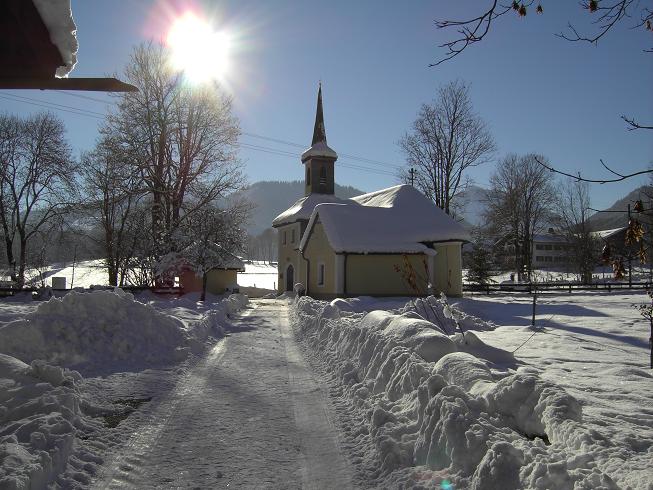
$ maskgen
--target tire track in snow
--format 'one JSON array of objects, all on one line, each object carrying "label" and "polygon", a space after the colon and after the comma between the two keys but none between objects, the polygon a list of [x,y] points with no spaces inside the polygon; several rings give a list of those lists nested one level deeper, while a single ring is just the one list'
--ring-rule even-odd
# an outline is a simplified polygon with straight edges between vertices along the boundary
[{"label": "tire track in snow", "polygon": [[216,346],[182,377],[171,394],[152,410],[147,422],[106,466],[94,488],[293,488],[353,488],[351,477],[353,472],[342,452],[333,420],[335,416],[326,392],[310,369],[294,339],[288,320],[287,304],[278,301],[257,301],[257,309],[248,311],[233,321],[236,331]]},{"label": "tire track in snow", "polygon": [[103,489],[122,488],[131,484],[147,456],[149,449],[156,444],[164,429],[175,412],[178,405],[188,395],[200,389],[205,380],[198,376],[198,371],[205,371],[209,365],[218,363],[224,355],[227,346],[228,338],[221,340],[214,346],[206,357],[198,361],[178,382],[172,392],[161,401],[152,411],[145,425],[140,428],[114,458],[106,462],[100,475],[100,479],[93,484],[92,488]]},{"label": "tire track in snow", "polygon": [[317,381],[301,352],[289,325],[287,308],[279,312],[279,322],[285,346],[296,427],[302,446],[300,457],[303,488],[310,489],[339,488],[352,488],[352,469],[345,457],[337,436],[338,430],[333,420],[334,411],[330,404],[328,395]]}]

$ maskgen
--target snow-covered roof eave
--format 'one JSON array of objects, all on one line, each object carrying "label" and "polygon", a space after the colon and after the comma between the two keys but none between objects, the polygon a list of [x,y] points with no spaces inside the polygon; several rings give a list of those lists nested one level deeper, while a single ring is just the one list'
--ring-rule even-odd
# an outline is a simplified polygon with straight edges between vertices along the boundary
[{"label": "snow-covered roof eave", "polygon": [[51,42],[57,47],[63,60],[64,65],[56,69],[56,77],[66,77],[73,69],[77,61],[78,42],[76,36],[76,26],[72,17],[71,4],[71,0],[32,0],[34,5],[38,11],[44,24],[49,32]]},{"label": "snow-covered roof eave", "polygon": [[337,160],[338,156],[336,152],[332,149],[324,142],[318,142],[311,147],[307,149],[302,153],[301,158],[302,163],[311,158],[316,157],[322,157],[330,159]]}]

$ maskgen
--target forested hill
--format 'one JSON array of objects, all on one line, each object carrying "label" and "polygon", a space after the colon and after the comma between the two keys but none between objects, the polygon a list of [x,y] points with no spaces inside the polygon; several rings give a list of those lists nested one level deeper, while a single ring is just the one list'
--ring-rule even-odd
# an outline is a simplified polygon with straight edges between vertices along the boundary
[{"label": "forested hill", "polygon": [[635,200],[642,200],[644,204],[645,209],[651,209],[651,204],[649,204],[653,196],[653,189],[649,186],[642,186],[632,191],[627,195],[621,199],[617,200],[613,205],[606,209],[606,211],[622,211],[620,212],[615,212],[597,213],[590,217],[589,221],[592,229],[596,231],[601,230],[612,229],[626,226],[628,222],[627,213],[628,204],[634,205]]},{"label": "forested hill", "polygon": [[[304,196],[304,181],[292,181],[288,182],[276,181],[259,181],[249,186],[242,194],[246,198],[256,206],[252,213],[252,219],[247,229],[250,235],[257,235],[267,228],[271,227],[272,220],[283,211],[285,210],[298,199]],[[335,184],[335,193],[338,197],[345,198],[353,197],[364,193],[365,192],[350,186],[342,186]]]}]

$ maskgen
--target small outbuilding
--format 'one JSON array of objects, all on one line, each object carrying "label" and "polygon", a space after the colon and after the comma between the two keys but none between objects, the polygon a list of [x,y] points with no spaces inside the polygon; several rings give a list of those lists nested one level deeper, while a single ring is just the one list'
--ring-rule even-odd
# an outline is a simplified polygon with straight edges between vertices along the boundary
[{"label": "small outbuilding", "polygon": [[237,278],[238,272],[245,272],[245,267],[243,261],[235,255],[223,249],[220,245],[212,243],[194,243],[178,252],[169,254],[162,262],[161,268],[165,270],[164,276],[171,278],[175,275],[178,279],[179,286],[184,293],[204,291],[211,294],[218,295],[238,289]]}]

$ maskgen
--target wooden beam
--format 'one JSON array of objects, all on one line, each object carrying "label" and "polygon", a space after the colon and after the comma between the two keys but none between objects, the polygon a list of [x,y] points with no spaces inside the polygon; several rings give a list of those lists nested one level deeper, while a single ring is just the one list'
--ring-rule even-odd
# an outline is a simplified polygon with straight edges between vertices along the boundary
[{"label": "wooden beam", "polygon": [[0,89],[23,89],[56,90],[90,91],[107,92],[138,92],[138,89],[134,86],[114,78],[4,78],[0,77]]}]

